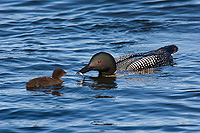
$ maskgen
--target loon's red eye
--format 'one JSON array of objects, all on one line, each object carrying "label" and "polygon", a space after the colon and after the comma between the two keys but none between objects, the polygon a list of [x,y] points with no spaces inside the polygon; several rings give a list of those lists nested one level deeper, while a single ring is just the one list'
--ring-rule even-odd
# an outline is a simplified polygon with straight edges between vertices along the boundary
[{"label": "loon's red eye", "polygon": [[98,60],[98,63],[101,63],[101,60]]}]

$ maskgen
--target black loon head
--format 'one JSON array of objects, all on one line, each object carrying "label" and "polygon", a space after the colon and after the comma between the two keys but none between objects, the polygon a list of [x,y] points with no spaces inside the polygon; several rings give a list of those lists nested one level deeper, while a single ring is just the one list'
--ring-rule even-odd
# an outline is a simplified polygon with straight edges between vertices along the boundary
[{"label": "black loon head", "polygon": [[113,75],[116,70],[116,63],[113,57],[113,56],[108,53],[104,52],[100,52],[94,55],[93,56],[90,61],[88,65],[87,65],[78,72],[85,73],[92,70],[99,71],[99,75]]}]

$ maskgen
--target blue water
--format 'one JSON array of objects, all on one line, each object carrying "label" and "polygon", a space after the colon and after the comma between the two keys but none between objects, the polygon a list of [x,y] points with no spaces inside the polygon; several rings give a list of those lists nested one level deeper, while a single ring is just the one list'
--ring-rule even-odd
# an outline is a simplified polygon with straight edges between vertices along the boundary
[{"label": "blue water", "polygon": [[[135,0],[99,0],[95,1],[89,0],[61,0],[57,1],[53,0],[1,0],[0,3],[0,115],[0,132],[75,132],[85,132],[89,133],[102,132],[112,133],[123,132],[200,132],[200,49],[200,15],[200,4],[199,0],[145,0],[141,1]],[[87,64],[93,54],[102,51],[112,54],[116,58],[131,53],[143,52],[157,49],[164,46],[173,44],[179,46],[179,51],[173,55],[174,59],[173,65],[158,68],[150,74],[118,73],[117,78],[98,78],[98,73],[93,71],[86,73],[86,79],[82,82],[82,76],[75,73]],[[45,89],[26,89],[25,85],[30,79],[42,76],[51,76],[52,72],[56,68],[61,68],[70,73],[62,78],[64,82],[61,87],[52,87]]]}]

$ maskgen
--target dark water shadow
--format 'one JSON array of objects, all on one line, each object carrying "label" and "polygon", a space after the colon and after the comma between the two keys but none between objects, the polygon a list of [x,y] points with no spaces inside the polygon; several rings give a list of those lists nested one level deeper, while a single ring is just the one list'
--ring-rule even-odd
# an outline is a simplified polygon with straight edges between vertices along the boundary
[{"label": "dark water shadow", "polygon": [[111,123],[106,123],[102,121],[93,121],[92,120],[91,125],[100,126],[115,126],[115,124]]}]

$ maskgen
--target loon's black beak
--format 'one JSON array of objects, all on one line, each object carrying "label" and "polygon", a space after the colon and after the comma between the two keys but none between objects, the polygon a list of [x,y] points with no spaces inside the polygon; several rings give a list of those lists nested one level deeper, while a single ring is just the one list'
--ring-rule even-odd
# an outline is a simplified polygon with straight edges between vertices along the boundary
[{"label": "loon's black beak", "polygon": [[86,66],[76,73],[77,74],[78,74],[82,75],[85,80],[85,77],[83,73],[85,73],[91,70],[93,70],[93,68],[88,65],[86,65]]},{"label": "loon's black beak", "polygon": [[86,65],[86,66],[76,73],[76,74],[85,73],[91,70],[93,70],[93,68],[88,65]]}]

